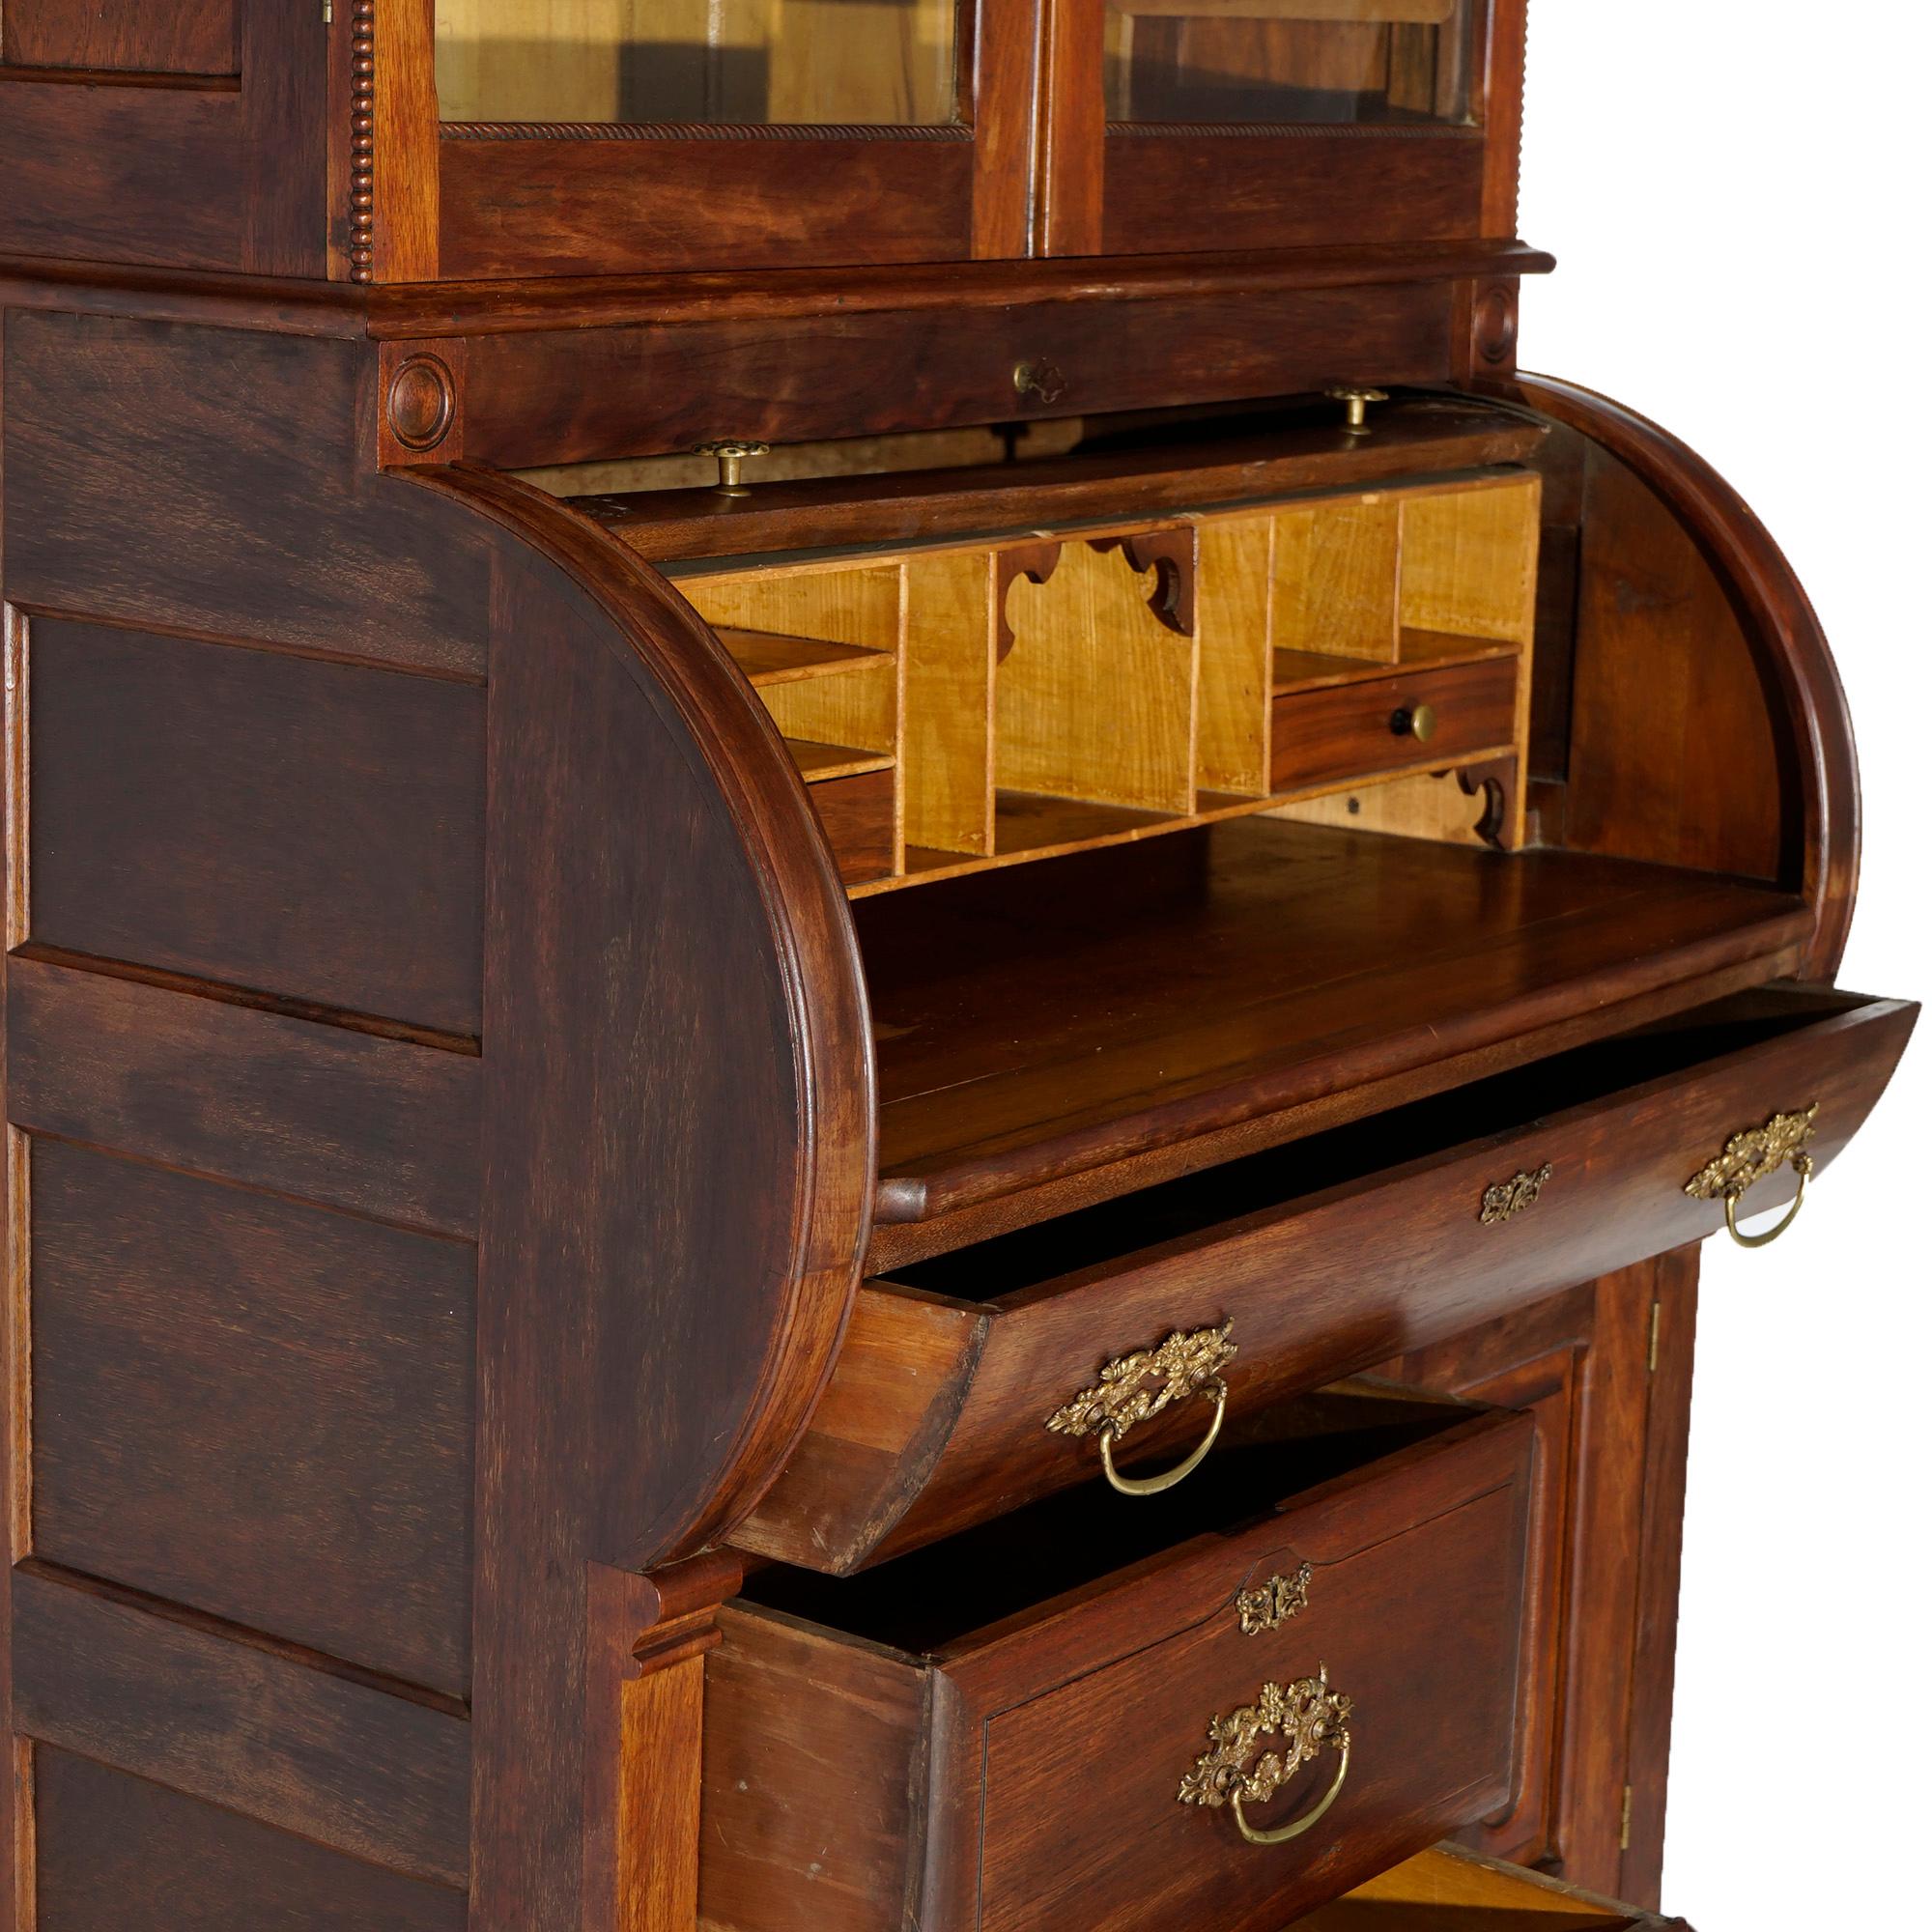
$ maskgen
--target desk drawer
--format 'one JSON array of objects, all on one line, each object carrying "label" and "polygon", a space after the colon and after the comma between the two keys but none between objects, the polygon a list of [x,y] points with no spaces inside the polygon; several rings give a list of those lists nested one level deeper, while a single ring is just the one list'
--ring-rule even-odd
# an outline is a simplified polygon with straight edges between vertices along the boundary
[{"label": "desk drawer", "polygon": [[[1722,1229],[1725,1205],[1685,1191],[1734,1135],[1816,1107],[1804,1151],[1821,1171],[1847,1142],[1885,1088],[1918,1009],[1816,987],[1765,988],[1363,1122],[994,1239],[864,1284],[830,1386],[790,1466],[735,1541],[786,1561],[844,1573],[1095,1474],[1111,1409],[1123,1463],[1141,1471],[1187,1456],[1210,1427],[1217,1387],[1233,1416],[1498,1317],[1562,1281],[1591,1278]],[[1786,1163],[1749,1189],[1745,1214],[1788,1201],[1796,1179]]]},{"label": "desk drawer", "polygon": [[848,1580],[775,1567],[753,1577],[707,1663],[700,1919],[720,1932],[896,1932],[909,1923],[926,1932],[1158,1932],[1208,1898],[1222,1932],[1274,1926],[1492,1807],[1509,1792],[1531,1434],[1527,1418],[1416,1396],[1385,1384],[1353,1384],[1282,1406],[1229,1444],[1214,1488],[1134,1505],[1094,1484]]},{"label": "desk drawer", "polygon": [[1514,655],[1455,667],[1406,669],[1388,676],[1276,695],[1272,702],[1270,764],[1271,790],[1281,792],[1432,761],[1444,766],[1484,751],[1508,755],[1515,741],[1519,664]]}]

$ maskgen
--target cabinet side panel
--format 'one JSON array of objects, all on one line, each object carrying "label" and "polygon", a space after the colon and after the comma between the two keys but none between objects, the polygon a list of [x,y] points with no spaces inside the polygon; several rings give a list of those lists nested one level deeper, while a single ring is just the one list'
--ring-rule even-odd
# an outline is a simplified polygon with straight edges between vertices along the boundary
[{"label": "cabinet side panel", "polygon": [[235,0],[96,0],[82,8],[67,0],[9,0],[0,21],[0,58],[10,65],[200,75],[229,75],[238,71]]},{"label": "cabinet side panel", "polygon": [[458,1696],[467,1690],[473,1248],[51,1142],[35,1142],[31,1156],[34,1548],[38,1559],[116,1582]]},{"label": "cabinet side panel", "polygon": [[31,939],[37,946],[128,962],[468,1037],[481,1024],[483,693],[466,683],[43,618],[29,622]]},{"label": "cabinet side panel", "polygon": [[39,1864],[39,1932],[179,1932],[190,1925],[198,1932],[463,1932],[466,1915],[463,1892],[393,1872],[58,1749],[44,1747],[35,1752],[34,1776]]}]

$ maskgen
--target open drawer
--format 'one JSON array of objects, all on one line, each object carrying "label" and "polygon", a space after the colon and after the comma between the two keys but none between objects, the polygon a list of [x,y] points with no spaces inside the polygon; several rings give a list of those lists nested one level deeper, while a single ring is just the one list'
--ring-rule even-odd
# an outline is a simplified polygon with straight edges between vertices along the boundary
[{"label": "open drawer", "polygon": [[830,1384],[788,1468],[734,1540],[747,1548],[816,1569],[846,1573],[1099,1473],[1104,1453],[1129,1484],[1196,1454],[1224,1411],[1232,1417],[1498,1317],[1561,1279],[1586,1279],[1717,1232],[1730,1215],[1780,1207],[1838,1153],[1882,1094],[1918,1015],[1916,1006],[1782,983],[1755,990],[1360,1122],[980,1243],[864,1282]]},{"label": "open drawer", "polygon": [[1296,1921],[1302,1932],[1662,1932],[1685,1925],[1581,1890],[1541,1874],[1495,1861],[1454,1845],[1442,1844],[1403,1862],[1348,1894]]},{"label": "open drawer", "polygon": [[852,1579],[771,1567],[721,1614],[722,1641],[707,1659],[699,1920],[717,1932],[805,1932],[836,1918],[842,1931],[1164,1932],[1206,1897],[1223,1932],[1264,1932],[1493,1807],[1510,1788],[1532,1430],[1528,1418],[1364,1381],[1280,1406],[1231,1444],[1212,1484],[1134,1505],[1092,1484]]}]

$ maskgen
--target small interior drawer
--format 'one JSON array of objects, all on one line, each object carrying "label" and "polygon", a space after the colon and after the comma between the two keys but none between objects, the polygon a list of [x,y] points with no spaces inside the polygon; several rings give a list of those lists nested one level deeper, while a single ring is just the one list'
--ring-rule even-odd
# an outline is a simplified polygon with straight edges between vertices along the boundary
[{"label": "small interior drawer", "polygon": [[[1205,1896],[1224,1932],[1258,1932],[1343,1890],[1499,1803],[1510,1787],[1531,1435],[1528,1418],[1365,1381],[1281,1406],[1231,1440],[1213,1487],[1131,1502],[1091,1484],[850,1579],[772,1566],[722,1616],[723,1640],[707,1661],[700,1920],[721,1932],[818,1928],[835,1899],[842,1931],[1157,1932]],[[1288,1773],[1275,1786],[1261,1760],[1271,1751]]]},{"label": "small interior drawer", "polygon": [[[1122,1468],[1144,1474],[1187,1455],[1210,1429],[1217,1387],[1232,1417],[1502,1315],[1559,1279],[1596,1276],[1722,1229],[1724,1199],[1686,1190],[1733,1140],[1781,1116],[1804,1117],[1803,1154],[1821,1172],[1851,1138],[1884,1089],[1916,1019],[1916,1006],[1789,984],[1760,989],[1381,1115],[911,1265],[864,1283],[830,1385],[790,1465],[733,1541],[750,1549],[820,1570],[850,1571],[1096,1474],[1107,1404],[1081,1400],[1114,1383],[1151,1411],[1117,1428]],[[1747,1216],[1789,1201],[1797,1176],[1782,1159],[1736,1206]]]},{"label": "small interior drawer", "polygon": [[1278,794],[1358,775],[1463,760],[1510,757],[1517,731],[1518,664],[1514,653],[1433,668],[1424,663],[1395,675],[1359,678],[1278,691],[1273,698],[1271,784]]}]

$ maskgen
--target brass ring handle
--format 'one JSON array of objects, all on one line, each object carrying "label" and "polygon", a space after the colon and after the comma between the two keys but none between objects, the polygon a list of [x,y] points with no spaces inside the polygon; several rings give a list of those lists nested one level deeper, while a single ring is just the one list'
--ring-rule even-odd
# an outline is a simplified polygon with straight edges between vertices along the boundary
[{"label": "brass ring handle", "polygon": [[[1208,1720],[1208,1747],[1179,1782],[1179,1803],[1211,1808],[1231,1804],[1242,1838],[1255,1845],[1278,1845],[1304,1834],[1327,1813],[1340,1794],[1349,1768],[1352,1698],[1330,1690],[1326,1663],[1321,1663],[1315,1677],[1264,1685],[1255,1702]],[[1305,1766],[1325,1750],[1337,1752],[1339,1761],[1323,1796],[1303,1816],[1272,1830],[1258,1829],[1246,1819],[1245,1805],[1266,1804]],[[1256,1755],[1264,1737],[1278,1740],[1277,1747]]]},{"label": "brass ring handle", "polygon": [[1227,1385],[1218,1383],[1213,1416],[1209,1428],[1202,1441],[1183,1461],[1157,1476],[1137,1479],[1121,1475],[1114,1465],[1112,1446],[1116,1432],[1111,1424],[1102,1427],[1099,1437],[1102,1464],[1108,1484],[1121,1494],[1139,1496],[1157,1494],[1174,1488],[1199,1467],[1216,1442],[1224,1421],[1228,1398]]},{"label": "brass ring handle", "polygon": [[1320,1821],[1339,1797],[1349,1767],[1350,1742],[1348,1734],[1343,1732],[1338,1748],[1338,1763],[1327,1790],[1320,1801],[1303,1816],[1274,1830],[1259,1830],[1249,1824],[1244,1813],[1242,1793],[1237,1790],[1233,1794],[1231,1802],[1236,1824],[1244,1839],[1251,1844],[1265,1846],[1287,1842],[1304,1833]]},{"label": "brass ring handle", "polygon": [[[1809,1148],[1821,1103],[1814,1102],[1804,1111],[1773,1115],[1763,1125],[1732,1134],[1723,1151],[1685,1183],[1684,1192],[1692,1199],[1722,1200],[1726,1229],[1738,1245],[1758,1249],[1778,1238],[1792,1225],[1804,1204],[1807,1182],[1816,1168]],[[1788,1162],[1799,1179],[1796,1196],[1775,1228],[1751,1236],[1741,1232],[1737,1224],[1740,1203],[1753,1184],[1770,1177]]]},{"label": "brass ring handle", "polygon": [[[1158,1345],[1114,1358],[1102,1366],[1097,1383],[1083,1390],[1045,1420],[1047,1430],[1074,1437],[1097,1435],[1106,1480],[1118,1493],[1140,1496],[1159,1493],[1176,1486],[1199,1466],[1219,1437],[1230,1395],[1221,1372],[1238,1350],[1230,1338],[1231,1321],[1218,1325],[1172,1333]],[[1120,1475],[1114,1461],[1115,1443],[1171,1405],[1212,1393],[1215,1412],[1203,1442],[1182,1462],[1160,1476],[1137,1479]]]},{"label": "brass ring handle", "polygon": [[1796,1193],[1787,1210],[1774,1227],[1759,1234],[1747,1234],[1738,1229],[1737,1218],[1742,1195],[1726,1194],[1724,1198],[1725,1226],[1733,1240],[1747,1248],[1760,1248],[1776,1240],[1788,1230],[1797,1217],[1804,1202],[1806,1184],[1813,1171],[1813,1163],[1809,1154],[1798,1153],[1790,1163],[1799,1179]]}]

